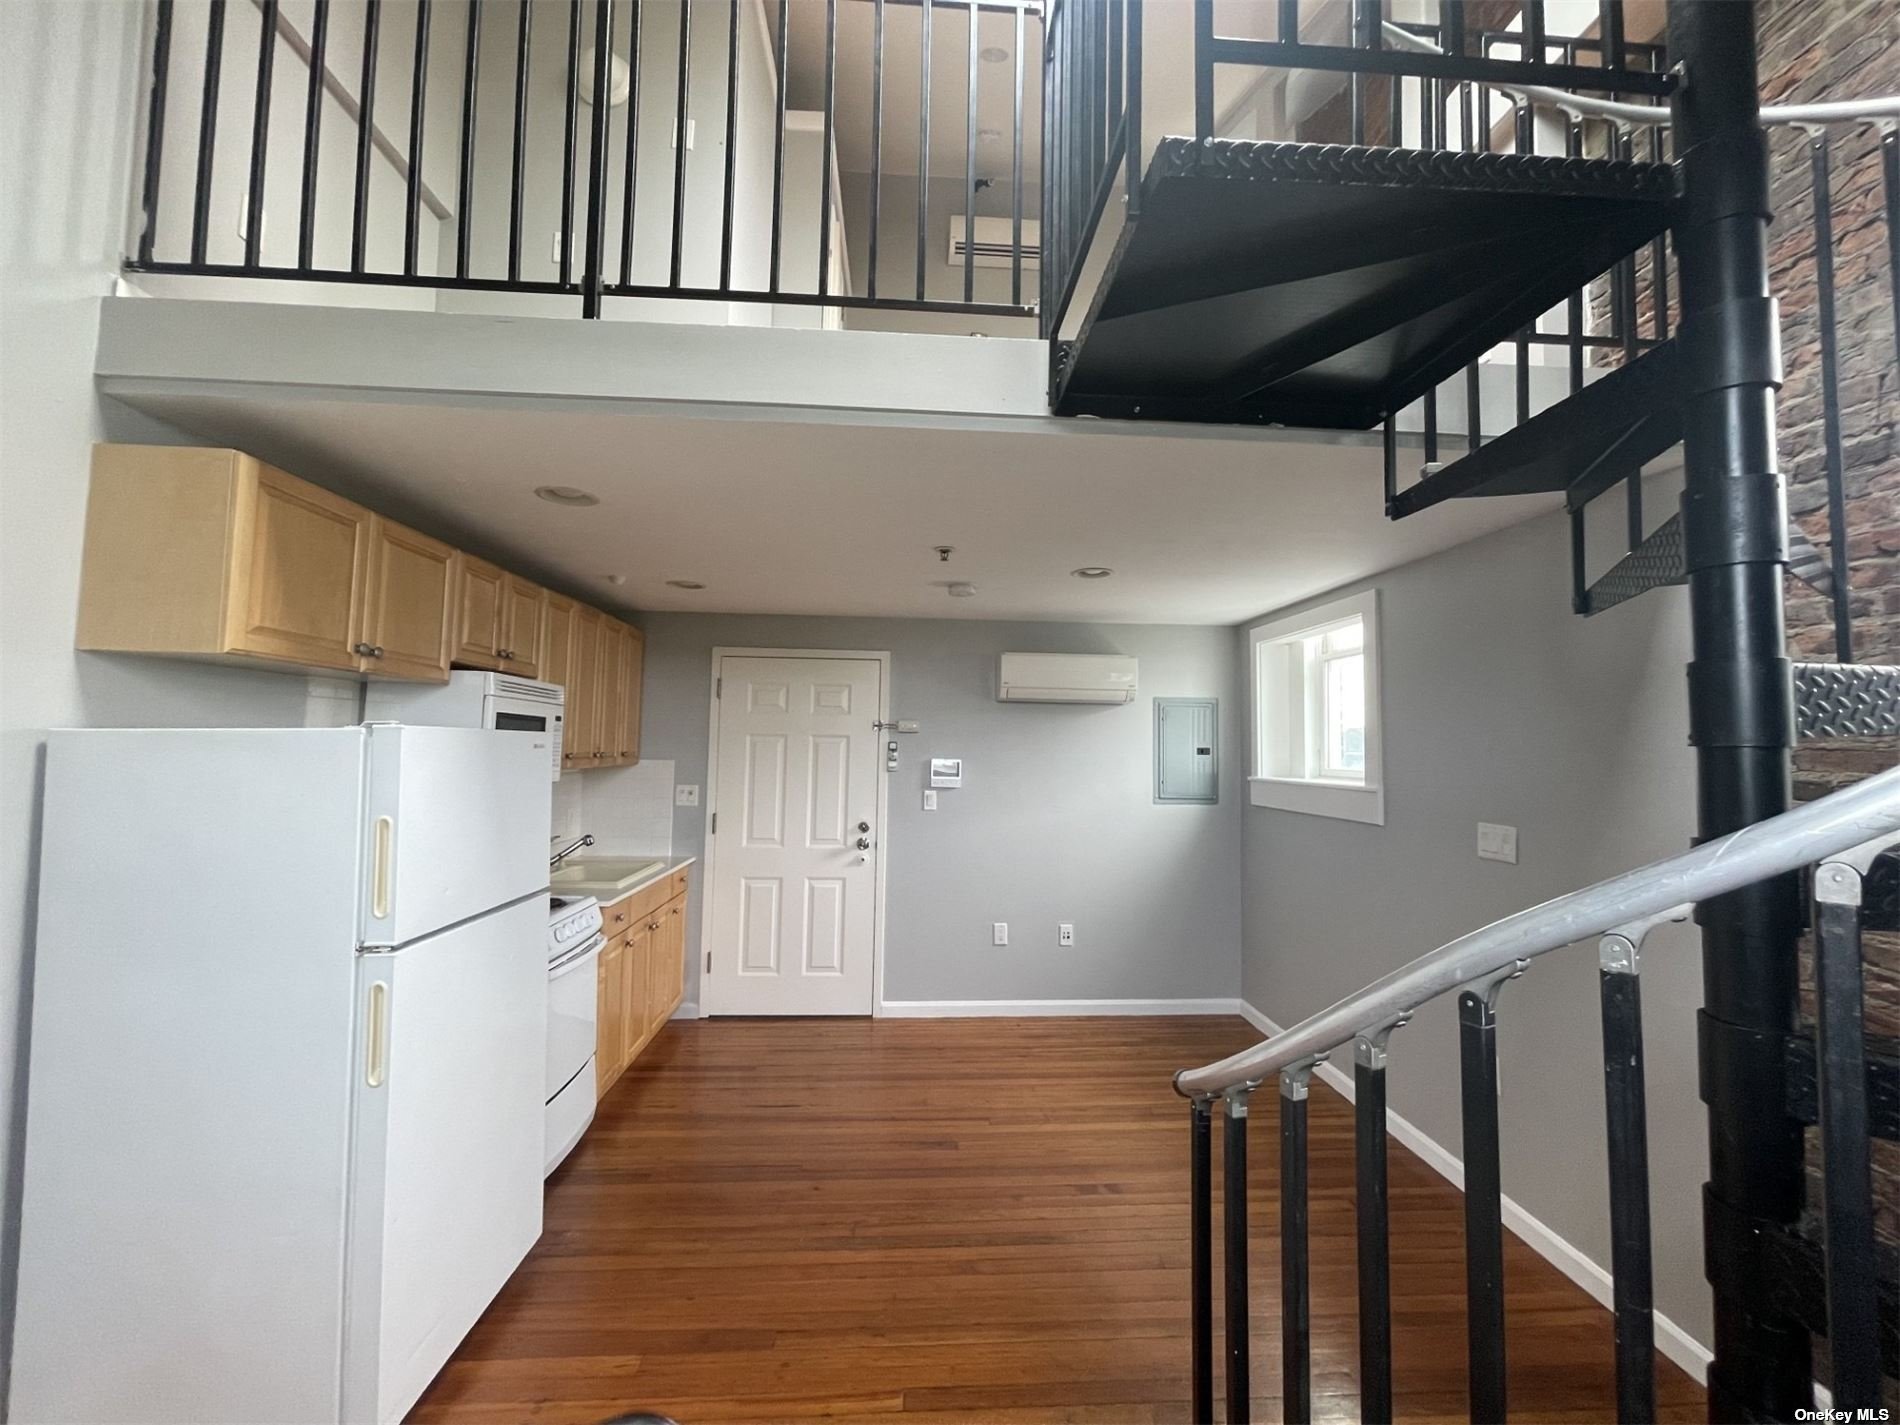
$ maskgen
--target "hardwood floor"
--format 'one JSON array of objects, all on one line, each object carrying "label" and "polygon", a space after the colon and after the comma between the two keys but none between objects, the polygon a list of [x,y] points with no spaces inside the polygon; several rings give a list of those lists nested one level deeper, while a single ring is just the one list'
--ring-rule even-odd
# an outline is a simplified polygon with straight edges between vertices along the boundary
[{"label": "hardwood floor", "polygon": [[[545,1236],[410,1416],[417,1423],[594,1422],[640,1407],[692,1422],[848,1418],[854,1421],[1185,1421],[1188,1416],[1188,1109],[1168,1088],[1172,1070],[1227,1054],[1259,1037],[1239,1018],[698,1022],[670,1024],[602,1103],[594,1128],[549,1185]],[[1400,1420],[1466,1419],[1461,1195],[1396,1143],[1390,1158],[1396,1405]],[[1512,1419],[1605,1421],[1613,1404],[1610,1315],[1515,1238],[1506,1238]],[[1357,1418],[1351,1107],[1316,1082],[1310,1108],[1315,1419]],[[1278,1420],[1277,1096],[1260,1094],[1252,1122],[1251,1194],[1254,1419]],[[1665,1419],[1702,1419],[1702,1390],[1664,1362],[1658,1391]]]}]

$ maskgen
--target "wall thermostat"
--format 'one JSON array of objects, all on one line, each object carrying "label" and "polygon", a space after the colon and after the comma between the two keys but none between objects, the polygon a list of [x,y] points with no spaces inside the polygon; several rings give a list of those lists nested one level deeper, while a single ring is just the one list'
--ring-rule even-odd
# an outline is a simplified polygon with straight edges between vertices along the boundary
[{"label": "wall thermostat", "polygon": [[960,787],[962,779],[962,762],[960,758],[932,758],[930,762],[930,785],[935,788],[951,788]]}]

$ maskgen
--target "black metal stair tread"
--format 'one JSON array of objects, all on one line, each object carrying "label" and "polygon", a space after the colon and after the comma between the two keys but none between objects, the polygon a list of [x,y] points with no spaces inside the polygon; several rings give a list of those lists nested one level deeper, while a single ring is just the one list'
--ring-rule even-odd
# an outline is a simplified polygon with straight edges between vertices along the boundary
[{"label": "black metal stair tread", "polygon": [[1526,155],[1442,152],[1348,146],[1166,138],[1158,145],[1142,183],[1139,213],[1124,226],[1082,330],[1060,359],[1054,405],[1057,413],[1364,429],[1422,394],[1660,232],[1667,223],[1678,182],[1670,165]]},{"label": "black metal stair tread", "polygon": [[1568,492],[1567,505],[1577,509],[1633,470],[1665,453],[1681,439],[1677,349],[1673,341],[1652,348],[1627,365],[1615,368],[1579,390],[1396,494],[1389,514],[1397,519],[1453,498]]}]

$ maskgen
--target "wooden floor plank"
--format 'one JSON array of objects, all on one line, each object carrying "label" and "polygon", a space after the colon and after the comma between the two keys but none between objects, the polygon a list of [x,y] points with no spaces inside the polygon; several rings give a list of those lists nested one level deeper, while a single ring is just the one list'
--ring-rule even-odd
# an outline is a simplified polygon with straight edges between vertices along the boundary
[{"label": "wooden floor plank", "polygon": [[[934,1425],[1186,1422],[1188,1411],[1187,1111],[1168,1086],[1172,1070],[1225,1055],[1258,1038],[1244,1020],[1227,1018],[707,1021],[670,1024],[608,1095],[588,1136],[548,1186],[545,1235],[410,1416],[419,1425],[587,1425],[639,1407],[691,1422],[839,1420]],[[1420,1159],[1394,1144],[1390,1155],[1395,1394],[1401,1420],[1465,1420],[1462,1198]],[[1613,1400],[1610,1316],[1521,1242],[1506,1238],[1512,1418],[1555,1421],[1607,1419]],[[1310,1101],[1314,1419],[1354,1420],[1358,1395],[1351,1107],[1318,1083]],[[1279,1420],[1276,1107],[1266,1094],[1254,1115],[1249,1193],[1256,1421]],[[1703,1392],[1678,1369],[1662,1363],[1658,1396],[1664,1420],[1701,1418]]]}]

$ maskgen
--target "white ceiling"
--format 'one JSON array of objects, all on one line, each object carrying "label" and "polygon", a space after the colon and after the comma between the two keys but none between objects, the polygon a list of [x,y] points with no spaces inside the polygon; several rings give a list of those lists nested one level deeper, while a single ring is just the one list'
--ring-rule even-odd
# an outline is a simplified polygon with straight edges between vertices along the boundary
[{"label": "white ceiling", "polygon": [[[1165,623],[1230,624],[1554,508],[1552,497],[1455,502],[1396,524],[1383,519],[1377,447],[1201,432],[1128,433],[1128,428],[1074,421],[1017,431],[636,413],[604,403],[541,405],[186,394],[141,397],[139,406],[207,439],[236,444],[595,601],[624,609]],[[533,498],[532,487],[546,482],[580,486],[600,495],[599,507],[569,510]],[[1068,572],[1089,563],[1113,567],[1113,578],[1087,583]],[[976,597],[949,598],[944,581],[976,583]],[[668,588],[667,579],[701,580],[702,593]],[[948,565],[931,551],[939,543],[957,547]],[[1568,575],[1552,570],[1554,597]]]}]

